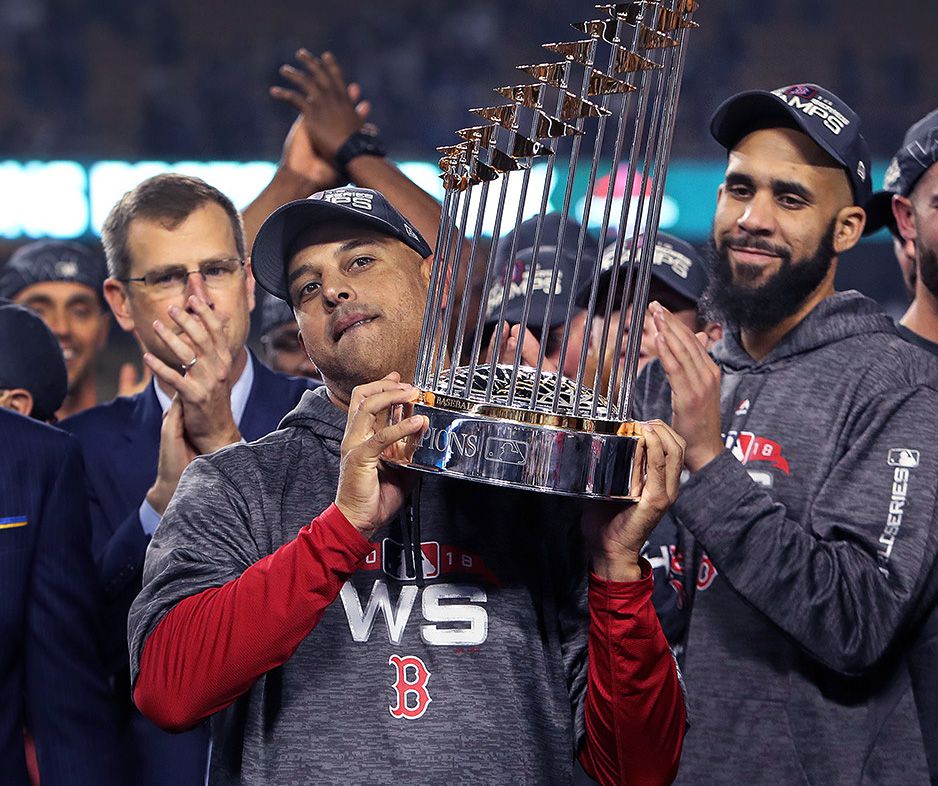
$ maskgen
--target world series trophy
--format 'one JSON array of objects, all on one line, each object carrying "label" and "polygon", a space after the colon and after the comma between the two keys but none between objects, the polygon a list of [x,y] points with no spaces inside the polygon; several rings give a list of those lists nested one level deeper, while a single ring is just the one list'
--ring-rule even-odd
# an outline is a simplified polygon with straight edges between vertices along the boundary
[{"label": "world series trophy", "polygon": [[[644,444],[638,424],[629,420],[657,229],[684,64],[687,32],[698,25],[691,20],[698,0],[639,1],[595,6],[605,17],[572,25],[586,37],[542,46],[563,59],[517,67],[534,81],[495,90],[510,102],[469,110],[488,122],[455,132],[463,141],[440,149],[445,196],[414,381],[420,393],[413,412],[430,420],[408,467],[487,483],[586,498],[637,499],[643,485]],[[603,317],[597,367],[587,372],[587,335],[580,341],[571,331],[575,300],[567,295],[558,369],[568,353],[580,352],[577,373],[571,377],[545,367],[545,340],[541,340],[535,365],[523,365],[521,340],[509,363],[485,357],[488,346],[500,346],[512,270],[499,271],[494,262],[496,244],[503,237],[513,258],[534,162],[547,162],[534,238],[535,253],[526,277],[520,326],[547,335],[547,315],[557,294],[557,259],[538,270],[543,222],[560,160],[569,161],[560,216],[571,216],[573,184],[589,166],[587,193],[579,223],[573,280],[590,271],[592,278],[584,304],[588,326],[597,313]],[[587,252],[586,233],[591,222],[604,139],[613,135],[612,178],[601,212],[600,238],[616,233],[614,260],[604,313],[598,310],[602,250]],[[544,324],[530,324],[530,303],[535,282],[549,280]],[[612,185],[623,164],[636,183],[613,216]],[[483,216],[492,197],[498,199],[490,250],[481,241]],[[517,214],[504,216],[510,178],[522,179]],[[492,342],[482,341],[486,309],[499,315]],[[559,235],[547,239],[559,258],[567,225],[561,222]],[[624,315],[632,302],[631,320],[621,319],[613,332],[610,317],[616,308]],[[481,278],[483,298],[476,307],[467,293]],[[615,342],[611,357],[625,362],[606,361],[608,342]],[[489,291],[501,292],[500,302],[486,299]],[[591,145],[591,158],[580,162]]]}]

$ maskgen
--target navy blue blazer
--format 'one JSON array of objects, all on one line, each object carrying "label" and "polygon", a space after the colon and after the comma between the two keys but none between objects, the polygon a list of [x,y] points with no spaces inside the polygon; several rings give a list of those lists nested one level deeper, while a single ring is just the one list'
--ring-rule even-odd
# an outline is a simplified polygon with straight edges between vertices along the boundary
[{"label": "navy blue blazer", "polygon": [[[143,392],[131,397],[122,397],[73,416],[59,424],[80,439],[85,462],[92,524],[92,548],[106,603],[106,628],[104,632],[109,665],[120,701],[124,703],[129,722],[134,728],[132,745],[137,749],[128,752],[133,770],[140,783],[178,785],[203,784],[208,735],[202,728],[180,735],[168,735],[138,715],[131,704],[127,642],[127,618],[132,601],[141,590],[143,564],[150,537],[142,529],[138,510],[156,477],[162,413],[152,382]],[[247,441],[253,441],[275,430],[284,416],[295,407],[304,392],[317,383],[275,373],[253,356],[254,379],[238,430]]]},{"label": "navy blue blazer", "polygon": [[0,784],[27,784],[23,731],[24,716],[35,739],[42,785],[123,783],[113,707],[95,633],[95,615],[99,598],[90,548],[90,528],[78,442],[61,431],[0,408],[0,443],[3,455],[0,465]]}]

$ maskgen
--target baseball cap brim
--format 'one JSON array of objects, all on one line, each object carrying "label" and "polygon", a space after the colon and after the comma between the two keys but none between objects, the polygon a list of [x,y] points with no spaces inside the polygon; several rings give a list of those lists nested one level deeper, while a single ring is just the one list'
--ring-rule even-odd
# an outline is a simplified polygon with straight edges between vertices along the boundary
[{"label": "baseball cap brim", "polygon": [[280,207],[266,219],[255,239],[251,256],[253,273],[258,284],[269,293],[287,302],[291,303],[287,275],[288,257],[296,241],[302,233],[314,226],[331,221],[344,221],[363,225],[399,240],[425,258],[433,253],[422,237],[414,239],[400,232],[391,224],[378,216],[365,214],[352,208],[324,200],[307,198],[290,202]]},{"label": "baseball cap brim", "polygon": [[864,228],[863,235],[871,235],[885,227],[895,234],[896,230],[895,220],[892,210],[892,201],[893,193],[889,191],[880,191],[873,194],[864,207],[866,214],[866,223]]},{"label": "baseball cap brim", "polygon": [[764,126],[764,121],[775,118],[790,126],[792,122],[847,171],[851,165],[824,138],[818,136],[815,131],[806,121],[806,116],[769,91],[753,90],[741,93],[728,99],[721,104],[712,117],[710,126],[711,136],[729,151],[747,134],[758,127]]}]

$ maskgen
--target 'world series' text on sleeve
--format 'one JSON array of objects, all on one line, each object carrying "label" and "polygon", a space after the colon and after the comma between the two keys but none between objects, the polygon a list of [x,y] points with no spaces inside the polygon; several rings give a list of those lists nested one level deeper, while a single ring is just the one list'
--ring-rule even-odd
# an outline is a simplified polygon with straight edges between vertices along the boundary
[{"label": "'world series' text on sleeve", "polygon": [[[757,770],[759,783],[822,782],[833,784],[920,782],[925,760],[901,650],[908,629],[934,589],[931,577],[938,552],[935,504],[938,491],[938,368],[931,359],[900,341],[890,320],[872,302],[856,293],[841,293],[823,301],[762,360],[750,358],[731,330],[713,352],[722,369],[721,401],[722,423],[728,450],[688,478],[672,511],[690,542],[684,561],[685,584],[693,594],[684,668],[694,710],[678,782],[691,784],[711,779],[717,767],[724,783],[749,782]],[[641,416],[670,418],[671,395],[661,364],[651,363],[639,383]],[[743,752],[730,742],[743,732],[755,742]]]}]

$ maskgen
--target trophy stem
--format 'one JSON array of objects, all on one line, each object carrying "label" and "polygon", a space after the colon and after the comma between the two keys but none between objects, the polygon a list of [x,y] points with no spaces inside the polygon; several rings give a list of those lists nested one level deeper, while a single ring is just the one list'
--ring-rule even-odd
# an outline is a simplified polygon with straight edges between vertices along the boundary
[{"label": "trophy stem", "polygon": [[[462,287],[463,296],[456,328],[453,339],[453,344],[450,367],[454,368],[459,364],[460,356],[463,351],[470,301],[469,293],[478,245],[477,238],[481,237],[484,217],[489,193],[488,181],[482,187],[470,252]],[[447,394],[454,394],[455,375],[451,375],[447,388]],[[477,321],[475,331],[479,336],[481,343],[481,336],[483,325],[481,321]],[[485,307],[484,289],[480,307],[483,311]]]},{"label": "trophy stem", "polygon": [[[525,295],[519,330],[522,340],[518,341],[512,366],[512,378],[508,396],[508,405],[513,407],[519,368],[521,364],[521,357],[523,346],[523,336],[527,328],[530,315],[531,299],[536,279],[537,261],[541,245],[542,233],[553,177],[555,156],[551,156],[548,162],[544,186],[542,190],[540,206],[535,226],[531,265],[526,283]],[[554,114],[559,113],[562,107],[563,96],[567,86],[569,69],[564,69],[563,74],[557,85],[559,93]],[[523,213],[519,212],[516,223],[516,230],[513,234],[510,258],[514,257],[518,236],[517,228],[521,223]],[[500,329],[507,300],[507,291],[503,293],[498,329]],[[531,135],[535,134],[539,116],[535,113],[532,123]],[[544,337],[542,336],[541,346],[545,345]],[[543,101],[539,101],[539,108]]]},{"label": "trophy stem", "polygon": [[[546,338],[549,330],[549,320],[555,294],[560,257],[562,252],[564,234],[566,227],[566,219],[569,214],[570,205],[582,140],[582,136],[578,135],[573,140],[563,203],[560,213],[561,219],[556,246],[557,250],[553,262],[546,307],[540,333],[541,338],[537,361],[535,367],[535,377],[542,373],[547,344]],[[585,65],[584,75],[580,93],[585,93],[589,83],[590,70],[595,62],[597,42],[594,38],[590,43]],[[575,128],[580,132],[584,123],[584,117],[576,119]],[[529,404],[533,409],[536,399],[536,394],[533,390]],[[571,303],[574,294],[570,292]],[[556,412],[556,400],[553,407]],[[564,325],[566,333],[568,325]]]},{"label": "trophy stem", "polygon": [[441,298],[444,289],[446,293],[446,303],[441,312],[440,319],[440,331],[437,345],[434,349],[435,360],[433,364],[434,378],[433,382],[434,388],[438,381],[440,369],[450,333],[450,326],[457,293],[455,284],[458,276],[461,260],[462,242],[467,227],[469,210],[472,199],[472,191],[467,189],[465,199],[462,206],[462,212],[453,244],[453,257],[448,278],[448,287],[443,276],[441,280]]},{"label": "trophy stem", "polygon": [[[610,220],[615,189],[631,107],[632,95],[645,82],[645,71],[638,71],[635,78],[636,90],[629,93],[622,99],[624,105],[620,114],[610,171],[610,185],[605,201],[599,236],[600,241],[594,266],[586,319],[586,324],[591,325],[595,315],[599,281],[603,271],[601,262]],[[618,278],[621,244],[618,244],[611,271],[605,312],[595,374],[592,384],[592,390],[600,390],[605,361],[612,307]],[[639,9],[635,19],[627,21],[617,16],[616,39],[620,39],[623,23],[631,24],[634,28],[630,50],[637,46],[641,20],[644,9]],[[577,379],[582,379],[587,361],[589,333],[585,331],[577,374]],[[596,417],[600,398],[594,397],[590,412],[591,417]],[[616,49],[610,51],[609,70],[613,70],[616,60]],[[631,194],[631,187],[628,187],[627,201]],[[624,212],[627,221],[628,213],[627,206]],[[622,221],[620,221],[620,235],[624,234],[621,230]],[[629,171],[627,175],[631,177],[633,173]]]},{"label": "trophy stem", "polygon": [[[650,222],[657,232],[664,186],[663,179],[657,172],[666,171],[669,164],[673,138],[674,123],[680,96],[681,79],[672,80],[660,126],[662,132],[661,151],[656,174],[656,189],[661,188],[660,192],[656,192]],[[630,330],[639,337],[639,341],[627,354],[626,363],[627,369],[620,395],[618,411],[627,417],[631,409],[641,336],[643,330],[645,314],[644,310],[633,309]],[[678,75],[682,72],[686,55],[687,29],[682,27],[679,31],[679,41],[672,58],[677,63],[673,66]],[[642,290],[639,302],[646,302],[650,285],[650,265],[649,263]]]},{"label": "trophy stem", "polygon": [[[626,188],[620,212],[612,272],[609,301],[611,305],[616,291],[613,286],[616,282],[624,245],[629,240],[629,259],[634,261],[639,239],[638,224],[645,196],[645,188],[640,189],[635,223],[631,223],[632,229],[631,236],[628,236],[632,206],[632,182]],[[637,114],[630,150],[636,151],[644,135],[650,93],[655,84],[654,80],[643,78],[640,84]],[[626,272],[626,280],[619,306],[620,315],[624,314],[632,298],[635,279],[634,268],[630,266]],[[620,318],[616,333],[613,356],[616,360],[620,355],[624,338],[626,319]],[[619,363],[614,359],[610,375],[607,397],[610,402],[615,401],[615,392],[619,367]],[[610,322],[611,310],[607,306],[607,317],[603,328],[604,334],[602,344],[605,348]],[[636,155],[630,161],[629,177],[634,178],[634,163],[640,159]],[[613,407],[614,416],[621,416],[621,409]],[[658,71],[658,85],[664,77],[663,71]],[[641,26],[637,24],[635,35],[637,40]],[[647,166],[643,174],[647,179]]]},{"label": "trophy stem", "polygon": [[[602,151],[607,115],[602,115],[598,121],[592,162],[587,190],[588,197],[594,193]],[[584,246],[589,226],[593,200],[588,198],[584,200],[584,210],[580,228],[576,260],[573,277],[575,281],[579,281],[579,268],[582,262]],[[576,377],[577,386],[574,398],[574,410],[579,411],[583,389],[583,377],[587,360],[587,350],[589,338],[589,329],[583,331]],[[590,326],[595,310],[598,280],[602,271],[599,263],[603,241],[601,234],[597,256],[593,261],[592,285],[590,294],[585,324]],[[568,349],[570,330],[576,304],[572,297],[568,304],[560,352],[559,368],[564,367]],[[618,162],[614,159],[611,173],[610,190],[605,202],[610,203],[614,191]],[[616,43],[620,40],[623,22],[617,18],[613,38]],[[601,107],[605,110],[609,102],[609,94],[602,96]],[[615,63],[615,48],[610,52],[609,68]],[[626,114],[622,112],[619,119],[619,128],[624,125]],[[559,406],[559,387],[555,394],[554,408]],[[598,407],[598,401],[594,399],[593,408]]]},{"label": "trophy stem", "polygon": [[[426,387],[427,363],[433,336],[437,333],[435,329],[438,310],[436,306],[438,283],[444,274],[445,266],[435,263],[432,268],[428,289],[428,306],[425,311],[418,350],[414,381],[418,387]],[[454,218],[463,192],[447,189],[445,194],[441,212],[441,222],[438,236],[437,249],[442,249],[442,255],[446,255],[450,236],[455,230]]]},{"label": "trophy stem", "polygon": [[[500,234],[502,218],[506,199],[509,172],[503,178],[496,214],[495,227],[493,234],[493,241],[489,250],[486,265],[486,270],[482,290],[483,296],[479,306],[477,324],[477,329],[475,333],[469,363],[469,379],[471,380],[476,368],[479,364],[479,356],[481,349],[486,302],[485,295],[490,289],[494,272],[494,258],[497,245],[497,239]],[[507,287],[507,281],[502,284]]]},{"label": "trophy stem", "polygon": [[[522,333],[526,327],[530,302],[530,296],[535,280],[535,268],[544,216],[543,210],[537,220],[535,234],[535,250],[526,285],[528,293],[520,323]],[[502,296],[493,339],[493,346],[497,348],[500,344],[503,328],[506,308],[510,292],[510,282],[514,266],[506,266],[502,290]],[[529,166],[524,172],[521,191],[522,195],[518,205],[515,223],[515,231],[512,232],[508,259],[514,259],[517,249],[518,235],[517,228],[522,222],[524,213],[525,199],[529,185],[531,171]],[[543,87],[538,92],[538,99],[532,107],[534,112],[529,135],[534,136],[537,128],[538,118],[537,111],[543,108]],[[549,193],[553,169],[551,159],[542,195],[542,204]],[[519,341],[516,354],[519,363],[522,342]],[[486,397],[490,396],[490,390],[486,391]],[[490,358],[490,362],[495,362],[496,358]],[[558,110],[560,106],[560,99],[558,99]],[[497,241],[493,241],[493,247]]]}]

